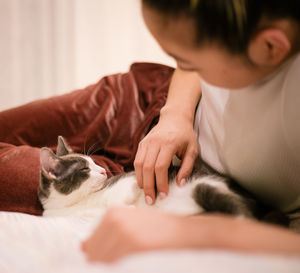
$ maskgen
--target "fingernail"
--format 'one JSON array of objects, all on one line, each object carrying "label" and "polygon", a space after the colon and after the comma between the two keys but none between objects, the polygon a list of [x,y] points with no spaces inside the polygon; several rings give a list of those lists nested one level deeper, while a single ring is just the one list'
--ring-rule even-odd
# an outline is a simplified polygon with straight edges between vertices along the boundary
[{"label": "fingernail", "polygon": [[186,182],[186,179],[181,179],[180,184],[179,182],[180,187],[184,186]]},{"label": "fingernail", "polygon": [[167,196],[167,194],[163,192],[160,192],[159,194],[159,198],[162,200],[166,198]]},{"label": "fingernail", "polygon": [[152,205],[153,203],[153,201],[151,197],[150,196],[146,196],[145,200],[146,198],[146,202],[148,205]]}]

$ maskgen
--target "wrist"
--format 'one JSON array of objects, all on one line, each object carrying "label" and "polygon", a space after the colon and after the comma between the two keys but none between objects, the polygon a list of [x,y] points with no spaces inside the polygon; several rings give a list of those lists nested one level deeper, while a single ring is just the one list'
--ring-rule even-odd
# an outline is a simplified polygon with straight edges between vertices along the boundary
[{"label": "wrist", "polygon": [[188,122],[193,123],[194,121],[194,110],[193,112],[191,108],[185,108],[180,105],[173,104],[171,105],[166,105],[160,109],[160,119],[171,117],[177,120],[179,119],[183,119],[187,121]]}]

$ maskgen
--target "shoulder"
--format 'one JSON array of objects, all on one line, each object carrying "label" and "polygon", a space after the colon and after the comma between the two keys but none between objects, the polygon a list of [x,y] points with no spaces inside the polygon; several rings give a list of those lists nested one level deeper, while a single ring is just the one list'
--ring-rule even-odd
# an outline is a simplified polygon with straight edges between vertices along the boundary
[{"label": "shoulder", "polygon": [[286,73],[284,81],[282,88],[284,89],[286,95],[293,95],[298,93],[300,85],[300,53],[299,53],[290,60],[288,64]]},{"label": "shoulder", "polygon": [[300,153],[300,54],[298,54],[291,62],[288,68],[282,88],[281,114],[280,118],[286,141],[289,147],[296,153]]}]

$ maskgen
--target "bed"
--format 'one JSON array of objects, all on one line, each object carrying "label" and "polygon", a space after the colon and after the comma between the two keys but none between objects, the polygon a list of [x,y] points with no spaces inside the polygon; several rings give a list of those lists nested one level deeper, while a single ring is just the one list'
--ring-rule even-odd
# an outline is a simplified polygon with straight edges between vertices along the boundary
[{"label": "bed", "polygon": [[61,272],[72,273],[115,272],[170,272],[175,273],[180,272],[230,273],[234,272],[245,273],[261,272],[266,273],[300,273],[300,259],[286,256],[255,254],[246,254],[212,250],[199,251],[187,250],[157,251],[132,255],[120,260],[113,264],[93,263],[88,263],[80,249],[80,242],[88,236],[100,219],[92,220],[81,217],[41,217],[21,213],[1,212],[0,217],[1,232],[0,237],[0,273],[10,273]]},{"label": "bed", "polygon": [[94,220],[76,217],[59,217],[49,218],[41,217],[43,211],[37,196],[37,189],[39,181],[39,152],[41,147],[46,146],[55,151],[58,135],[64,136],[73,150],[79,152],[90,151],[95,162],[105,168],[110,175],[132,170],[134,157],[139,142],[156,123],[161,109],[165,102],[173,69],[159,64],[137,63],[132,65],[127,73],[111,75],[99,80],[96,84],[63,95],[41,100],[0,112],[0,240],[0,273],[53,272],[170,272],[174,273],[179,272],[235,272],[292,273],[300,272],[300,260],[294,257],[236,253],[212,250],[198,251],[193,250],[169,251],[158,251],[138,254],[127,257],[111,265],[88,263],[80,249],[80,242],[89,235],[95,226],[101,219]]}]

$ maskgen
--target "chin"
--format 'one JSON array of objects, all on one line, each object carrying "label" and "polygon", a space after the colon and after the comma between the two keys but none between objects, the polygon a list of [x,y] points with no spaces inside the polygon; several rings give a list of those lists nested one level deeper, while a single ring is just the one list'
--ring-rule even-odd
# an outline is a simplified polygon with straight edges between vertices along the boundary
[{"label": "chin", "polygon": [[102,188],[106,179],[106,177],[104,178],[102,178],[96,182],[91,186],[91,193],[98,191]]},{"label": "chin", "polygon": [[210,80],[210,79],[201,78],[202,80],[212,86],[224,89],[237,90],[245,88],[250,86],[260,81],[262,79],[260,78],[252,77],[248,77],[248,78],[240,76],[241,77],[237,76],[231,79],[230,78],[218,81],[217,82],[215,78]]}]

